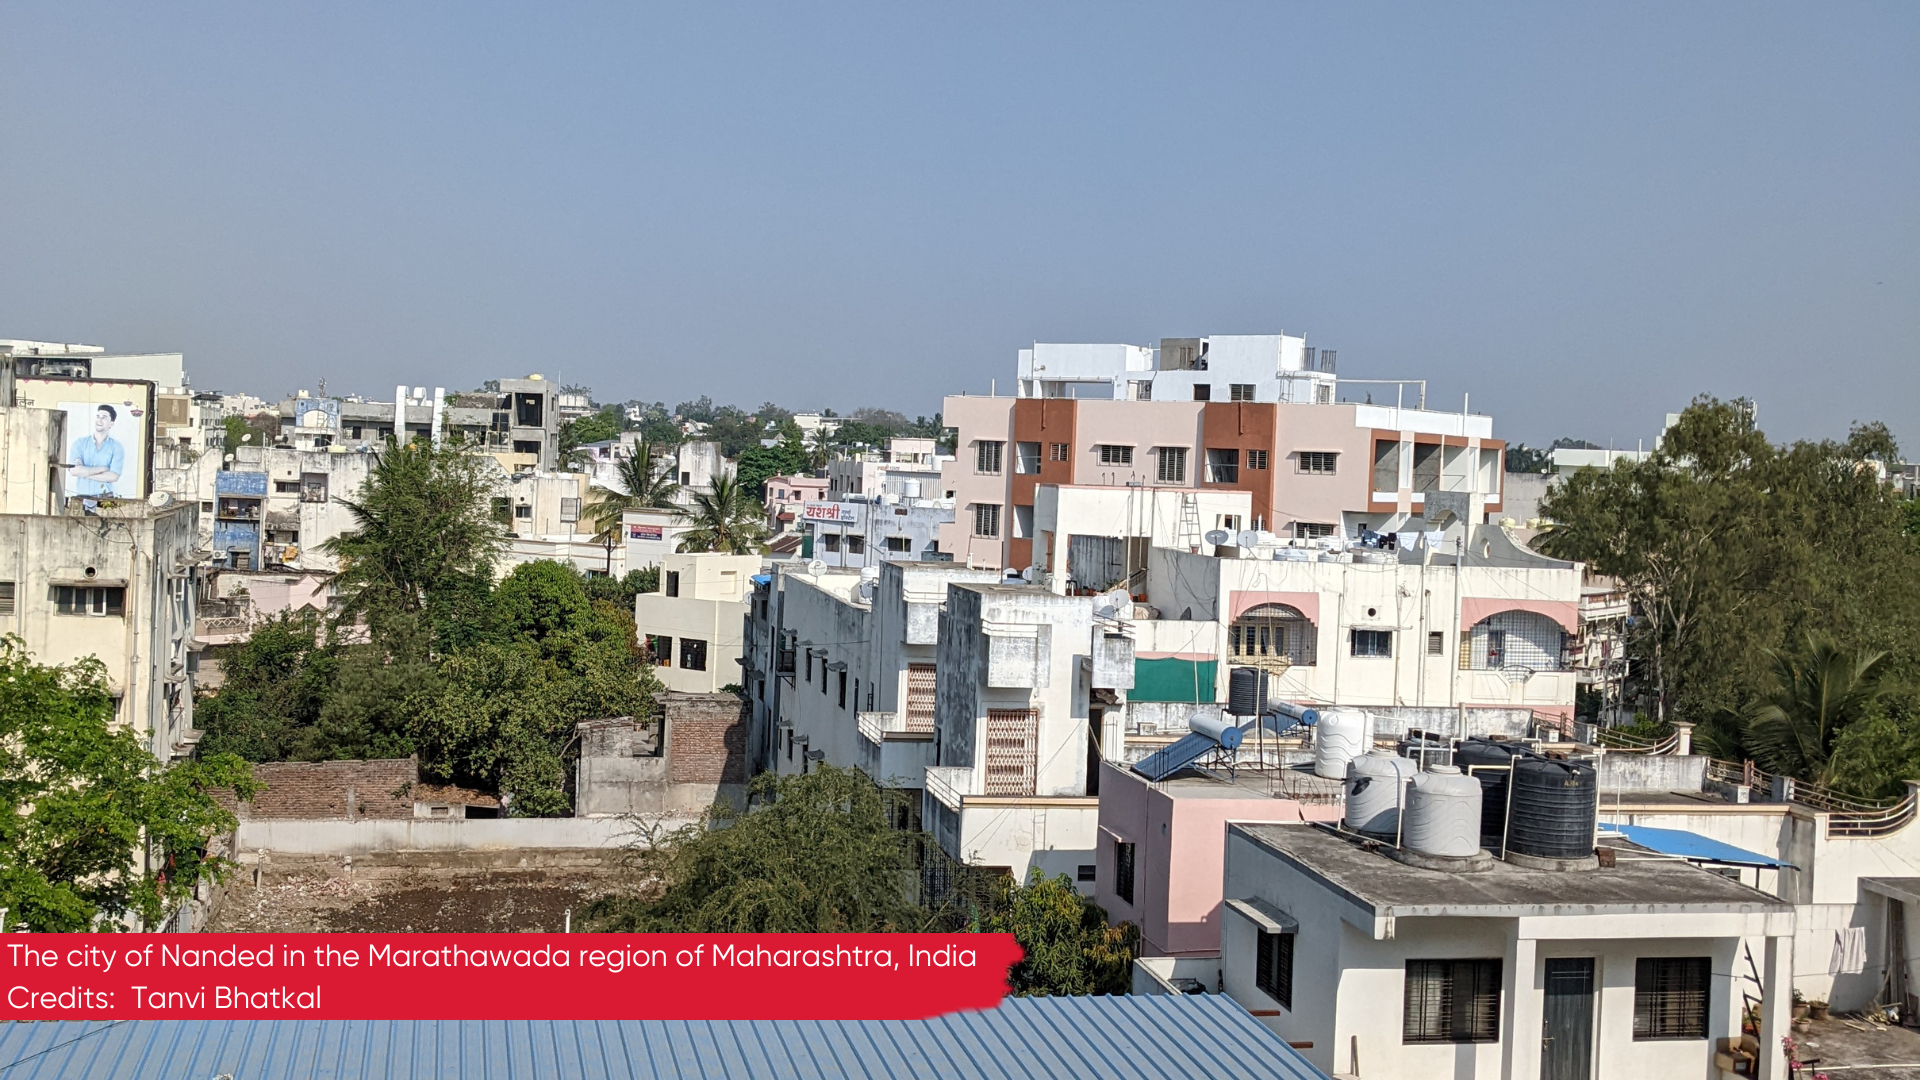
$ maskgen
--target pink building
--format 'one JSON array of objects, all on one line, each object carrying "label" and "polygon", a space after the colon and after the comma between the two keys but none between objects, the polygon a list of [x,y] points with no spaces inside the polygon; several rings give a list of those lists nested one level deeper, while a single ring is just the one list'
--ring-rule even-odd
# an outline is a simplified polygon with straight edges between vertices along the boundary
[{"label": "pink building", "polygon": [[1096,850],[1094,897],[1113,922],[1131,921],[1141,929],[1143,956],[1216,956],[1220,953],[1226,823],[1230,821],[1278,822],[1339,821],[1341,784],[1290,769],[1283,774],[1289,791],[1276,794],[1280,782],[1271,772],[1243,768],[1233,782],[1189,771],[1159,783],[1149,782],[1126,766],[1110,761],[1100,764],[1098,840]]},{"label": "pink building", "polygon": [[818,502],[826,499],[828,479],[824,477],[800,476],[772,476],[765,481],[765,501],[769,517],[769,525],[775,533],[782,533],[790,530],[803,512],[804,504],[810,501]]}]

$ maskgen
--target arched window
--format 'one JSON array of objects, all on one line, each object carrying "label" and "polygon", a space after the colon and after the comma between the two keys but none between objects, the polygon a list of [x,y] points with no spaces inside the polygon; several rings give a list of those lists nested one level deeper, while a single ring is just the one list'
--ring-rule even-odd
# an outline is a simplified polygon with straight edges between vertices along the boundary
[{"label": "arched window", "polygon": [[1230,628],[1230,651],[1235,660],[1270,658],[1285,658],[1294,666],[1313,666],[1317,650],[1317,627],[1297,609],[1283,604],[1263,604],[1249,609],[1233,622]]},{"label": "arched window", "polygon": [[1509,668],[1523,668],[1534,671],[1565,670],[1565,632],[1556,621],[1544,615],[1524,610],[1508,610],[1488,617],[1471,628],[1468,645],[1467,667],[1477,670],[1499,670]]}]

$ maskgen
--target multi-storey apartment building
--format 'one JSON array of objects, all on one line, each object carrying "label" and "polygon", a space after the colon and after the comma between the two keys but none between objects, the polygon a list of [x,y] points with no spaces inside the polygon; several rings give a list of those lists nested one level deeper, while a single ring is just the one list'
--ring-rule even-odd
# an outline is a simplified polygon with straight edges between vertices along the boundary
[{"label": "multi-storey apartment building", "polygon": [[[1469,493],[1481,514],[1500,511],[1504,442],[1493,438],[1491,417],[1410,407],[1337,401],[1337,377],[1297,337],[1215,337],[1207,339],[1165,339],[1157,351],[1135,346],[1037,346],[1022,353],[1018,397],[948,397],[943,416],[958,432],[957,457],[943,470],[943,491],[956,502],[956,522],[941,533],[941,548],[962,562],[1022,569],[1051,562],[1034,518],[1036,489],[1043,484],[1248,493],[1250,519],[1242,526],[1300,538],[1396,531],[1425,513],[1425,495],[1438,491]],[[1081,385],[1112,392],[1111,400],[1073,397]],[[1196,518],[1199,533],[1213,526]]]}]

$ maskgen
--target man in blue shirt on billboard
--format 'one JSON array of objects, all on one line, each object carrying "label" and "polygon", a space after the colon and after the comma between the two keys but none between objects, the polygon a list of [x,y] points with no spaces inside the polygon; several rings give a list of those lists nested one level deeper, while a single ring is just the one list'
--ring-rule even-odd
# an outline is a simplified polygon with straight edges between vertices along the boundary
[{"label": "man in blue shirt on billboard", "polygon": [[110,433],[117,420],[117,411],[109,404],[100,404],[95,413],[93,434],[74,441],[70,455],[70,478],[74,493],[83,496],[116,496],[115,485],[120,478],[125,462],[125,449]]}]

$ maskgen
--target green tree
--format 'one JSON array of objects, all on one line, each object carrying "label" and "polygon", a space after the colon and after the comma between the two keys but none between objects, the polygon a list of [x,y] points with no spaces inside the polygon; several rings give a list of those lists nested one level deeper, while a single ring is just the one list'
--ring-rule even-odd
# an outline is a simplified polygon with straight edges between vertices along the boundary
[{"label": "green tree", "polygon": [[503,640],[483,642],[444,658],[432,689],[409,699],[413,734],[426,775],[492,789],[511,797],[512,813],[523,816],[558,816],[570,812],[565,789],[576,724],[584,720],[620,716],[650,716],[658,684],[639,652],[630,614],[611,604],[588,602],[583,578],[569,568],[545,561],[520,565],[502,584],[496,610]]},{"label": "green tree", "polygon": [[195,720],[204,733],[199,748],[202,755],[232,754],[252,762],[289,759],[306,732],[317,721],[329,695],[338,659],[336,650],[320,642],[321,622],[315,611],[288,612],[256,627],[246,641],[223,647],[220,661],[223,680],[219,692],[197,703]]},{"label": "green tree", "polygon": [[325,701],[312,726],[299,733],[292,755],[303,760],[356,760],[404,757],[416,752],[412,733],[413,703],[419,697],[433,693],[438,685],[438,671],[430,656],[430,636],[416,618],[400,616],[385,621],[381,636],[365,643],[340,647]]},{"label": "green tree", "polygon": [[1540,545],[1549,555],[1581,561],[1625,585],[1635,614],[1628,631],[1629,707],[1643,709],[1659,721],[1692,720],[1701,745],[1727,758],[1747,754],[1748,715],[1775,668],[1773,656],[1814,632],[1827,634],[1847,652],[1887,652],[1889,676],[1909,683],[1920,670],[1920,552],[1905,536],[1900,501],[1869,465],[1893,454],[1892,440],[1879,424],[1856,427],[1846,440],[1771,445],[1755,425],[1750,404],[1700,398],[1683,413],[1648,460],[1577,472],[1551,490],[1542,511],[1553,523]]},{"label": "green tree", "polygon": [[1014,994],[1021,996],[1124,994],[1130,991],[1132,963],[1138,951],[1138,932],[1130,922],[1110,927],[1105,911],[1084,897],[1065,874],[1049,879],[1037,868],[1031,869],[1028,884],[1011,888],[1005,903],[982,922],[984,931],[1011,933],[1026,954],[1011,970],[1010,981]]},{"label": "green tree", "polygon": [[784,441],[772,447],[754,446],[740,455],[736,467],[736,478],[743,489],[754,498],[764,499],[766,481],[771,477],[781,475],[795,475],[804,472],[807,462],[805,453],[797,446]]},{"label": "green tree", "polygon": [[634,932],[863,932],[924,929],[928,917],[912,900],[914,836],[888,827],[886,795],[862,774],[825,765],[802,777],[761,773],[750,786],[750,809],[742,814],[723,804],[710,810],[707,822],[657,836],[633,852],[634,885],[629,892],[597,901],[589,913],[600,929]]},{"label": "green tree", "polygon": [[327,541],[323,548],[342,561],[339,579],[342,617],[366,616],[373,624],[386,614],[422,614],[436,592],[450,587],[471,589],[471,580],[489,578],[491,565],[504,541],[504,531],[490,513],[490,484],[486,458],[465,448],[417,442],[405,445],[390,444],[376,456],[369,476],[356,499],[343,499],[355,528]]},{"label": "green tree", "polygon": [[607,441],[617,438],[624,428],[624,414],[618,407],[609,405],[592,414],[574,419],[563,425],[559,434],[559,452],[563,460],[571,460],[580,447],[588,444]]},{"label": "green tree", "polygon": [[1884,652],[1850,653],[1843,650],[1827,634],[1808,634],[1805,651],[1797,656],[1778,651],[1773,654],[1774,671],[1747,715],[1746,745],[1764,769],[1822,783],[1831,781],[1835,742],[1848,727],[1872,713],[1889,691],[1887,656]]},{"label": "green tree", "polygon": [[616,478],[621,490],[599,489],[599,496],[588,506],[588,517],[601,537],[618,533],[625,512],[638,509],[675,509],[679,486],[673,479],[672,460],[665,448],[648,439],[642,439],[634,445],[630,453],[616,462]]},{"label": "green tree", "polygon": [[708,491],[693,493],[693,508],[685,514],[691,527],[682,535],[679,550],[689,552],[716,552],[730,554],[746,554],[758,552],[767,533],[764,509],[736,478],[723,473],[715,476]]},{"label": "green tree", "polygon": [[207,850],[213,837],[238,825],[214,794],[223,787],[247,799],[257,790],[248,764],[232,754],[216,754],[167,766],[158,761],[127,727],[115,723],[115,703],[104,666],[92,658],[67,666],[36,665],[18,637],[0,638],[0,790],[12,812],[0,816],[0,905],[8,909],[10,922],[45,932],[85,931],[99,919],[137,918],[145,928],[157,925],[202,882],[221,878],[229,866]]}]

